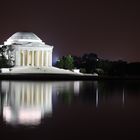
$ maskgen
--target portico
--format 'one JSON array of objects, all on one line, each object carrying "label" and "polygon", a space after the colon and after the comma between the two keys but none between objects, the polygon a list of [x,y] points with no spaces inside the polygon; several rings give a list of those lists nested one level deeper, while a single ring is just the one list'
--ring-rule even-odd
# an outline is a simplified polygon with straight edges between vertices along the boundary
[{"label": "portico", "polygon": [[48,53],[51,53],[51,51],[47,51],[42,49],[43,50],[34,50],[36,49],[32,50],[20,49],[17,55],[19,54],[20,55],[16,57],[19,57],[19,61],[16,61],[16,65],[19,66],[38,66],[36,67],[41,66],[39,67],[48,66],[52,66],[52,56]]}]

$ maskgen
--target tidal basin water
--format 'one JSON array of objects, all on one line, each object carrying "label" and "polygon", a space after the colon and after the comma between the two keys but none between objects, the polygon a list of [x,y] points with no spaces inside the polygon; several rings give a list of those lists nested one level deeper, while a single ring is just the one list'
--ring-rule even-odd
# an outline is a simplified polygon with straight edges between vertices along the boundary
[{"label": "tidal basin water", "polygon": [[44,82],[36,81],[1,81],[0,84],[0,138],[3,139],[67,139],[123,139],[127,138],[138,139],[140,134],[140,81],[62,81],[56,82],[42,81]]}]

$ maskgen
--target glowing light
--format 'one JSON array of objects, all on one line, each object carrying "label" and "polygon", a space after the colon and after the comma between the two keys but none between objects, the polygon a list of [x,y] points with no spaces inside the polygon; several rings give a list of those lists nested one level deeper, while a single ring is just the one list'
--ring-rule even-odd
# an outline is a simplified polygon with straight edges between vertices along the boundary
[{"label": "glowing light", "polygon": [[59,62],[59,57],[55,54],[53,54],[53,61],[52,59],[54,65],[58,60]]}]

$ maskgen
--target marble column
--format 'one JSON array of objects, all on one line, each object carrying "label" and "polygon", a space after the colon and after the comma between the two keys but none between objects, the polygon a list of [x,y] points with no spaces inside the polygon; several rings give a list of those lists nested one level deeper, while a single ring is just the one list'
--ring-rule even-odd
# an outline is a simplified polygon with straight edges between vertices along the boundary
[{"label": "marble column", "polygon": [[20,49],[20,66],[22,66],[22,51]]},{"label": "marble column", "polygon": [[47,63],[47,68],[49,65],[49,52],[47,50],[47,55],[46,59]]},{"label": "marble column", "polygon": [[40,52],[36,51],[36,65],[39,66],[39,53]]},{"label": "marble column", "polygon": [[51,64],[51,54],[49,50],[48,55],[48,65],[50,68]]},{"label": "marble column", "polygon": [[42,49],[41,58],[41,65],[43,68],[44,62],[44,51]]},{"label": "marble column", "polygon": [[37,66],[37,51],[34,51],[34,65]]},{"label": "marble column", "polygon": [[44,66],[46,66],[46,51],[44,51]]},{"label": "marble column", "polygon": [[39,65],[41,68],[42,64],[42,51],[39,51]]},{"label": "marble column", "polygon": [[27,52],[27,59],[26,57],[27,65],[28,67],[29,65],[29,51],[27,50],[26,54]]},{"label": "marble column", "polygon": [[26,52],[22,51],[22,66],[26,65],[25,64],[25,53]]},{"label": "marble column", "polygon": [[49,67],[48,66],[48,51],[46,51],[46,56],[45,60],[46,60],[45,66]]},{"label": "marble column", "polygon": [[31,65],[34,66],[34,51],[33,52],[32,50],[31,55],[32,53],[31,58],[32,56],[31,61]]},{"label": "marble column", "polygon": [[34,62],[33,66],[36,66],[36,60],[35,51],[33,51],[33,59],[34,57],[33,62]]},{"label": "marble column", "polygon": [[18,57],[19,61],[19,66],[21,66],[21,51],[19,49],[18,54],[19,52],[19,59]]},{"label": "marble column", "polygon": [[48,52],[50,53],[49,62],[50,63],[49,65],[51,68],[52,64],[52,52]]}]

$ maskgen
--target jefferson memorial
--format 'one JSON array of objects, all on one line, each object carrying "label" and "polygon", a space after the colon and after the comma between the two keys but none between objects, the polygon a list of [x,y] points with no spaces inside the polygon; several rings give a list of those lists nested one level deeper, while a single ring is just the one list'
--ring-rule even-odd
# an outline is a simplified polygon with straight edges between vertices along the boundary
[{"label": "jefferson memorial", "polygon": [[4,42],[4,45],[0,45],[0,47],[4,46],[8,47],[6,54],[7,59],[11,61],[13,67],[11,68],[2,68],[1,71],[3,73],[52,73],[71,74],[78,74],[75,72],[73,72],[69,70],[60,69],[52,66],[52,58],[53,46],[48,45],[43,42],[38,36],[31,32],[18,32],[14,34],[8,39]]},{"label": "jefferson memorial", "polygon": [[[8,40],[4,42],[4,45],[8,45],[12,47],[14,47],[15,51],[15,66],[38,66],[42,67],[43,66],[48,66],[46,67],[52,66],[52,54],[53,46],[47,45],[38,37],[33,33],[29,32],[18,32],[14,34],[8,39]],[[9,55],[10,57],[10,54]]]}]

